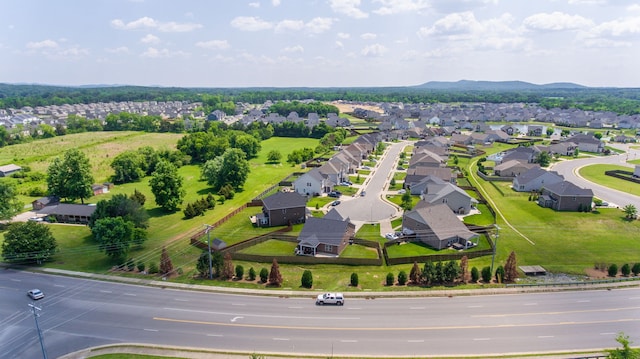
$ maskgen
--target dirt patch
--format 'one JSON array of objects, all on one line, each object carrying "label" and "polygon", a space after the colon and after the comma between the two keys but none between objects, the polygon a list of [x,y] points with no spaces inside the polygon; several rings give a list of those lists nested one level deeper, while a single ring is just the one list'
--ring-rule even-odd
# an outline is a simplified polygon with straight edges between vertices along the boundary
[{"label": "dirt patch", "polygon": [[333,101],[329,104],[336,106],[340,111],[340,113],[349,113],[353,112],[355,108],[361,108],[363,109],[377,112],[381,114],[384,112],[380,106],[368,105],[355,104],[340,102],[342,101]]}]

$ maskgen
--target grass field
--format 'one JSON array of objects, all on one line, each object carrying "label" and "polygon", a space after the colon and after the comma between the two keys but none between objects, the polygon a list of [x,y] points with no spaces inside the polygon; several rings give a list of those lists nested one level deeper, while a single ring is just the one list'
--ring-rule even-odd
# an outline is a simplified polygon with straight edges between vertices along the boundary
[{"label": "grass field", "polygon": [[640,184],[605,175],[605,171],[614,170],[620,170],[629,172],[633,172],[633,168],[623,166],[602,164],[596,164],[583,167],[579,170],[579,174],[586,179],[601,185],[638,196],[640,196]]}]

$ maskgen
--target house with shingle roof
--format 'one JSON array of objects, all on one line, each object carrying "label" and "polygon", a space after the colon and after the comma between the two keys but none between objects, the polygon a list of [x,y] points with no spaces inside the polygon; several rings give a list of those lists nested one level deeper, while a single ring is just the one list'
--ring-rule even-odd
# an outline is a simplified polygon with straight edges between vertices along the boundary
[{"label": "house with shingle roof", "polygon": [[307,255],[314,256],[318,254],[337,256],[343,251],[355,234],[355,225],[347,220],[341,220],[324,218],[310,217],[305,223],[298,237],[298,241],[297,252],[302,255]]},{"label": "house with shingle roof", "polygon": [[509,160],[499,164],[494,167],[494,171],[495,175],[503,177],[514,177],[526,172],[530,169],[534,167],[539,167],[539,164],[515,160]]},{"label": "house with shingle roof", "polygon": [[436,178],[432,178],[431,181],[427,182],[425,189],[421,195],[421,199],[430,204],[437,204],[442,203],[447,205],[450,209],[452,211],[458,214],[468,214],[478,201],[470,196],[463,190],[459,187],[449,182],[442,181]]},{"label": "house with shingle roof", "polygon": [[403,232],[415,236],[416,239],[438,250],[444,249],[456,244],[466,246],[468,242],[480,236],[469,230],[463,223],[451,210],[447,205],[443,203],[432,205],[424,201],[420,201],[413,210],[404,212],[402,222]]},{"label": "house with shingle roof", "polygon": [[267,227],[291,225],[295,224],[304,223],[306,219],[307,214],[306,203],[308,198],[296,192],[278,192],[261,200],[263,203],[262,211],[251,218],[252,223],[257,226],[262,227]]},{"label": "house with shingle roof", "polygon": [[543,207],[547,208],[551,208],[557,211],[590,211],[592,207],[593,197],[593,190],[581,188],[568,181],[563,181],[557,183],[551,184],[544,187],[541,194],[538,199],[538,204]]},{"label": "house with shingle roof", "polygon": [[556,172],[554,171],[547,171],[539,167],[534,167],[524,173],[515,177],[513,181],[512,187],[515,191],[522,192],[527,192],[538,191],[549,186],[550,185],[564,181],[564,177]]},{"label": "house with shingle roof", "polygon": [[294,191],[300,194],[307,196],[317,196],[325,192],[331,191],[334,184],[326,177],[320,172],[319,168],[314,168],[309,171],[303,174],[299,177],[293,182]]}]

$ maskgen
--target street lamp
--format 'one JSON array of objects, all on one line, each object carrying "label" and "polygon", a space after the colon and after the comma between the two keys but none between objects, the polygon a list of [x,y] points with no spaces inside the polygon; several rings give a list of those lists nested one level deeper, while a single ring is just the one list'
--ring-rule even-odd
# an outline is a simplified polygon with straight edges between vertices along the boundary
[{"label": "street lamp", "polygon": [[493,250],[491,266],[491,272],[493,276],[494,264],[497,248],[497,244],[499,236],[499,231],[501,228],[496,224],[494,224],[495,230],[496,228],[495,240],[493,244]]},{"label": "street lamp", "polygon": [[47,354],[44,345],[42,334],[42,332],[39,326],[38,319],[39,315],[36,311],[36,310],[40,312],[41,308],[34,306],[36,305],[28,304],[32,309],[32,310],[34,317],[37,331],[39,338],[40,343],[43,356],[44,359],[47,359]]},{"label": "street lamp", "polygon": [[207,235],[208,252],[209,266],[209,279],[212,279],[212,262],[211,247],[210,234],[210,230],[214,228],[213,226],[207,224],[203,225],[206,227],[205,232]]}]

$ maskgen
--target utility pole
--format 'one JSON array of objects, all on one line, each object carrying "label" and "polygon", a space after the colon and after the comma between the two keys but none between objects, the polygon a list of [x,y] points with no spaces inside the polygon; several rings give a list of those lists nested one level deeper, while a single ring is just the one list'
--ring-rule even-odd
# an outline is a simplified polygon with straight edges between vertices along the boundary
[{"label": "utility pole", "polygon": [[45,349],[41,329],[40,331],[38,320],[39,314],[37,314],[36,310],[41,312],[41,308],[37,307],[33,304],[29,304],[29,308],[31,306],[34,317],[37,331],[39,338],[40,343],[43,356],[44,359],[47,359],[47,355]]},{"label": "utility pole", "polygon": [[491,274],[493,277],[494,264],[497,248],[497,244],[499,236],[499,231],[501,228],[496,224],[494,224],[495,230],[496,228],[495,240],[493,244],[493,250],[491,266]]},{"label": "utility pole", "polygon": [[213,226],[206,224],[205,223],[207,237],[208,249],[209,269],[209,279],[212,279],[212,260],[211,247],[210,234],[210,230],[214,228]]}]

